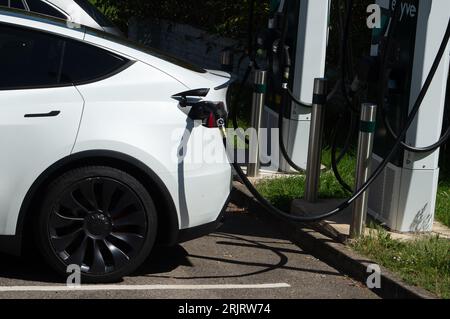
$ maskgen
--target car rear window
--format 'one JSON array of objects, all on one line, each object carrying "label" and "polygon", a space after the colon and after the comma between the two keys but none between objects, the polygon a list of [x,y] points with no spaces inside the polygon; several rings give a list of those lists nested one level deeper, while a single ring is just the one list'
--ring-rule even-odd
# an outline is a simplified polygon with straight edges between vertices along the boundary
[{"label": "car rear window", "polygon": [[189,70],[199,73],[206,73],[208,72],[204,69],[187,61],[181,59],[170,55],[157,49],[147,46],[145,46],[137,42],[121,37],[117,36],[94,29],[88,28],[89,32],[94,35],[132,48],[139,51],[143,52],[158,58]]},{"label": "car rear window", "polygon": [[64,53],[64,59],[61,78],[64,82],[79,84],[92,82],[111,75],[126,67],[130,61],[124,58],[105,50],[78,41],[66,40],[66,45]]}]

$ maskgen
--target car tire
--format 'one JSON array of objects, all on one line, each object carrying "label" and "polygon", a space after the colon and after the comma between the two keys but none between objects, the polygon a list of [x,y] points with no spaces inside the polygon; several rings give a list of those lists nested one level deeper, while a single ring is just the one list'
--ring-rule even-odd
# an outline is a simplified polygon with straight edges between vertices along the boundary
[{"label": "car tire", "polygon": [[54,180],[46,190],[42,206],[36,223],[35,236],[40,251],[47,263],[63,276],[69,276],[68,265],[80,266],[81,283],[105,283],[116,282],[135,271],[148,257],[154,245],[157,229],[157,212],[151,196],[146,189],[137,179],[125,172],[114,168],[102,166],[90,166],[70,170]]}]

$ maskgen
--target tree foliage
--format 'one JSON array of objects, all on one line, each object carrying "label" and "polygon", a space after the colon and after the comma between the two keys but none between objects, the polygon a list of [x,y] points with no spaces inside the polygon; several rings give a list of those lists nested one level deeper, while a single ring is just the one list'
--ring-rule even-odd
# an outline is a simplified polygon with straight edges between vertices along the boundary
[{"label": "tree foliage", "polygon": [[[121,27],[126,28],[127,23],[131,17],[135,17],[147,19],[165,19],[171,21],[188,24],[211,32],[237,38],[245,38],[247,33],[249,9],[253,0],[213,0],[197,1],[175,0],[107,0],[92,0],[96,5],[105,11],[105,13]],[[256,0],[255,13],[255,24],[258,25],[267,20],[268,10],[269,5],[268,1]]]},{"label": "tree foliage", "polygon": [[[245,41],[248,35],[249,10],[253,0],[208,0],[198,1],[176,0],[90,0],[99,7],[120,27],[125,30],[131,17],[137,17],[143,19],[162,19],[191,25],[213,33]],[[351,28],[352,55],[356,57],[361,56],[370,46],[370,32],[366,26],[365,20],[367,16],[366,9],[372,0],[353,1],[354,11]],[[334,65],[338,62],[338,56],[341,40],[343,19],[345,14],[345,0],[332,0],[330,27],[329,54],[328,60],[329,64]],[[270,2],[269,0],[255,0],[255,9],[253,25],[254,30],[267,25]],[[356,63],[357,57],[352,61]]]},{"label": "tree foliage", "polygon": [[[199,1],[177,0],[90,0],[101,9],[120,27],[125,31],[131,16],[146,19],[162,19],[191,25],[210,32],[245,41],[248,35],[249,9],[253,0],[207,0]],[[351,23],[350,43],[346,49],[349,56],[349,62],[355,66],[361,57],[368,54],[370,46],[371,32],[366,25],[367,14],[366,9],[369,4],[374,3],[374,0],[359,0],[353,2],[353,17]],[[331,0],[330,34],[327,61],[327,68],[329,75],[337,77],[342,40],[343,26],[345,12],[345,0]],[[256,0],[254,27],[255,30],[267,24],[270,2],[269,0]],[[443,169],[450,176],[449,160],[450,146],[443,147]],[[450,92],[450,83],[447,91]],[[450,93],[448,99],[450,104]]]}]

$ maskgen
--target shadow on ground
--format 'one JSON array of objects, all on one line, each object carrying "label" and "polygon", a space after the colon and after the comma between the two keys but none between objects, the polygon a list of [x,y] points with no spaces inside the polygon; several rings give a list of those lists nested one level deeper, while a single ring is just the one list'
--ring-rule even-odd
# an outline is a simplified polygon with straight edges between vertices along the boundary
[{"label": "shadow on ground", "polygon": [[[287,266],[289,259],[286,254],[305,254],[299,249],[294,249],[290,242],[274,230],[254,217],[246,213],[227,213],[225,224],[214,234],[210,235],[204,239],[210,241],[209,246],[218,245],[219,252],[221,247],[231,249],[252,249],[251,253],[258,250],[258,253],[275,255],[278,261],[272,264],[268,263],[243,261],[231,258],[227,259],[207,252],[201,255],[190,254],[182,245],[168,248],[157,247],[142,267],[135,272],[132,277],[138,277],[142,276],[158,278],[185,279],[241,278],[266,273],[278,269],[310,272],[325,275],[339,275],[333,272],[318,271]],[[51,269],[38,257],[18,258],[0,254],[0,278],[5,279],[18,280],[26,282],[55,283],[61,283],[66,282],[55,275]],[[196,271],[197,275],[189,277],[181,277],[171,276],[171,272],[182,266],[193,267],[192,259],[204,261],[215,261],[227,265],[240,265],[239,273],[233,272],[219,276],[202,276],[200,271]],[[286,247],[274,247],[275,244],[286,244]],[[190,245],[196,245],[193,241]]]}]

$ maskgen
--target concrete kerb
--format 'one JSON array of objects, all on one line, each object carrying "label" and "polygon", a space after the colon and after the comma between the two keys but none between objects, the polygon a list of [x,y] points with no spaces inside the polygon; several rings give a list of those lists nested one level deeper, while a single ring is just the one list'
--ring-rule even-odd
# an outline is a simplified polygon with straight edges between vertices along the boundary
[{"label": "concrete kerb", "polygon": [[[272,215],[258,202],[254,198],[248,191],[242,183],[234,182],[235,191],[233,195],[233,203],[240,207],[246,208],[250,213],[256,215],[257,217],[274,225],[294,243],[300,247],[326,263],[352,278],[366,285],[367,278],[370,274],[367,272],[368,266],[376,263],[356,253],[343,244],[323,234],[325,231],[323,223],[309,224],[295,224],[289,223]],[[390,299],[438,299],[437,296],[421,288],[412,286],[405,283],[395,275],[385,268],[381,267],[381,288],[372,290],[383,298]]]}]

